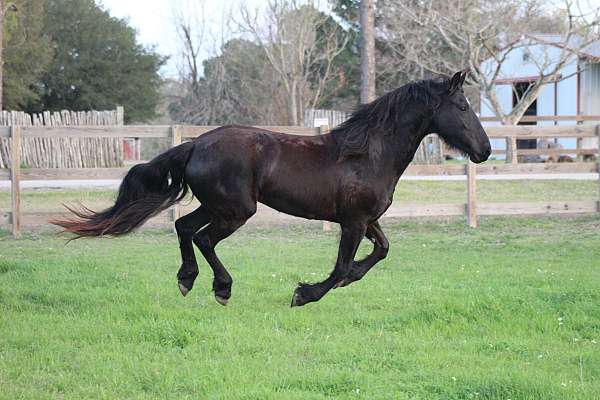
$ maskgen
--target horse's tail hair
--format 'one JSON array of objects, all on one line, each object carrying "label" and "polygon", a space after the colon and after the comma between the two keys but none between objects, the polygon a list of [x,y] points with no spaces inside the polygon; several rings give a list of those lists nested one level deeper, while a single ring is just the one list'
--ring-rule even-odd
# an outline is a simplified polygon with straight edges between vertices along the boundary
[{"label": "horse's tail hair", "polygon": [[159,155],[147,163],[139,164],[131,168],[121,183],[116,200],[114,205],[102,211],[95,212],[83,206],[78,209],[68,206],[64,206],[76,216],[71,219],[56,219],[49,222],[75,235],[73,239],[106,235],[115,236],[125,235],[141,225],[149,219],[182,199],[188,193],[188,187],[184,180],[185,168],[194,147],[194,142],[186,142]]}]

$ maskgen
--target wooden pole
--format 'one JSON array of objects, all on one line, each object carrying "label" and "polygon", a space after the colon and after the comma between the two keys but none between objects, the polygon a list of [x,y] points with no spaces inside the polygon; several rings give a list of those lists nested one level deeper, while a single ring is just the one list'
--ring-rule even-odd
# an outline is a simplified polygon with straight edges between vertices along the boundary
[{"label": "wooden pole", "polygon": [[21,126],[10,126],[11,148],[11,167],[10,171],[11,185],[11,202],[12,206],[11,215],[12,232],[14,238],[19,238],[21,229],[21,211],[20,188],[20,177],[21,155]]},{"label": "wooden pole", "polygon": [[375,100],[376,95],[375,86],[375,29],[374,6],[374,0],[360,0],[360,12],[359,19],[360,23],[361,45],[361,82],[360,101],[364,104]]},{"label": "wooden pole", "polygon": [[140,161],[141,159],[141,139],[139,138],[135,138],[134,141],[134,145],[135,152],[134,157],[136,161]]},{"label": "wooden pole", "polygon": [[477,209],[476,186],[476,164],[469,160],[468,161],[466,166],[467,184],[467,219],[468,225],[472,228],[477,228]]},{"label": "wooden pole", "polygon": [[124,124],[124,107],[122,106],[117,106],[116,109],[117,119],[116,124],[120,126],[123,126]]},{"label": "wooden pole", "polygon": [[[323,231],[328,232],[332,231],[332,223],[328,221],[323,221]],[[325,134],[329,132],[329,126],[327,125],[323,125],[319,127],[319,135]]]},{"label": "wooden pole", "polygon": [[515,136],[511,136],[506,138],[506,161],[507,163],[516,164],[518,163],[517,150],[517,137]]},{"label": "wooden pole", "polygon": [[599,195],[597,206],[597,211],[600,212],[600,125],[596,125],[595,130],[596,136],[598,139],[597,150],[596,157],[597,167],[596,169],[598,173],[598,197]]},{"label": "wooden pole", "polygon": [[[175,147],[181,144],[182,142],[182,136],[181,127],[177,125],[175,125],[171,127],[171,147]],[[179,205],[175,204],[172,208],[172,220],[175,221],[180,217],[180,209]]]}]

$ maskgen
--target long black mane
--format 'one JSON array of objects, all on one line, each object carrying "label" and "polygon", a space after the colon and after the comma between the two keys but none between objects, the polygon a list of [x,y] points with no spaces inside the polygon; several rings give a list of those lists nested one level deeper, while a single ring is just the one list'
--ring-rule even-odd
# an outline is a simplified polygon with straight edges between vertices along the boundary
[{"label": "long black mane", "polygon": [[420,105],[424,110],[434,111],[439,102],[440,89],[447,85],[448,79],[438,78],[411,82],[391,91],[370,103],[359,106],[347,120],[331,131],[338,147],[338,155],[339,159],[368,153],[370,135],[376,131],[381,131],[385,134],[393,134],[395,130],[402,127],[401,119],[406,120],[405,112],[408,107],[414,105]]}]

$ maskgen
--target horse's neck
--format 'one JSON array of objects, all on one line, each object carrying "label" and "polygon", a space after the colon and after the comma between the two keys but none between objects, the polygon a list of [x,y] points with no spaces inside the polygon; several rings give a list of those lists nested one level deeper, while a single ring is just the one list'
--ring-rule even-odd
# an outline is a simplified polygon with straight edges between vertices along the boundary
[{"label": "horse's neck", "polygon": [[[429,122],[425,116],[408,122],[397,128],[395,132],[386,134],[383,132],[376,136],[379,143],[373,145],[375,152],[380,148],[380,153],[378,159],[378,164],[383,168],[394,174],[397,180],[412,160],[421,142],[428,132]],[[372,156],[378,156],[372,152]]]}]

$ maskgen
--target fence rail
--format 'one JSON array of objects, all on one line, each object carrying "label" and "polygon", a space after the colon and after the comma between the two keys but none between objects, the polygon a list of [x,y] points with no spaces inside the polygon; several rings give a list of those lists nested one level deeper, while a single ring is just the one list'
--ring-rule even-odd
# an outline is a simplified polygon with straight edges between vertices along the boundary
[{"label": "fence rail", "polygon": [[[557,122],[572,122],[574,121],[578,123],[583,122],[591,121],[592,122],[600,122],[600,116],[598,115],[535,115],[528,116],[523,116],[518,122],[540,122],[544,121]],[[497,117],[480,117],[481,122],[501,122],[501,120]]]},{"label": "fence rail", "polygon": [[[12,225],[13,236],[19,237],[21,225],[44,224],[49,218],[64,214],[52,212],[21,212],[20,181],[25,180],[121,179],[127,173],[128,168],[21,168],[20,156],[22,139],[30,137],[75,137],[116,138],[169,138],[172,147],[184,140],[196,137],[211,130],[217,126],[99,126],[53,127],[12,126],[0,128],[0,138],[9,138],[13,145],[10,169],[0,169],[0,180],[11,180],[11,212],[0,212],[0,226]],[[477,226],[477,215],[550,214],[600,212],[600,201],[521,203],[478,203],[476,197],[477,175],[536,174],[556,174],[592,173],[600,171],[600,156],[596,162],[521,164],[516,163],[516,155],[523,151],[507,145],[507,153],[512,155],[510,163],[477,165],[470,162],[464,165],[410,165],[404,176],[447,175],[467,175],[467,204],[439,204],[421,205],[409,204],[395,205],[386,213],[386,217],[441,216],[466,215],[470,226]],[[486,128],[489,138],[505,138],[508,143],[522,138],[559,137],[581,138],[586,137],[600,137],[600,125],[574,125],[570,126],[502,126]],[[290,134],[305,135],[317,135],[323,133],[323,128],[272,126],[264,128]],[[179,207],[171,211],[171,219],[180,215]],[[587,153],[598,155],[598,148]],[[561,153],[570,153],[570,149],[560,149]],[[539,151],[552,154],[555,149]],[[600,195],[600,173],[598,185]]]}]

